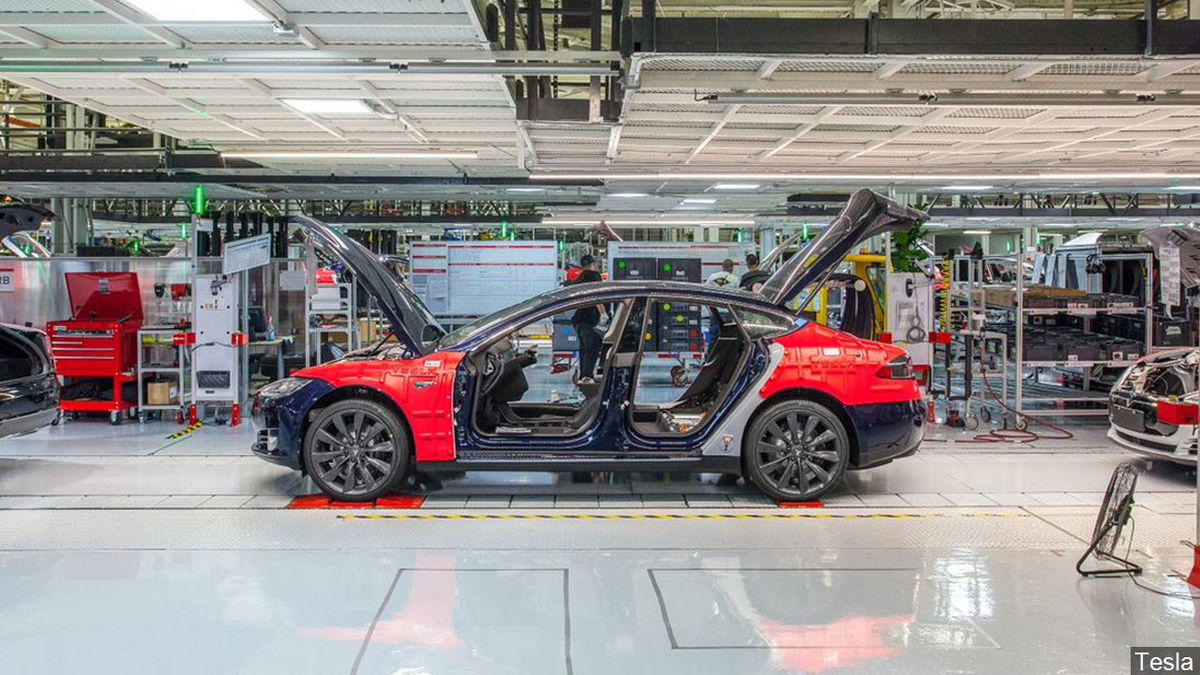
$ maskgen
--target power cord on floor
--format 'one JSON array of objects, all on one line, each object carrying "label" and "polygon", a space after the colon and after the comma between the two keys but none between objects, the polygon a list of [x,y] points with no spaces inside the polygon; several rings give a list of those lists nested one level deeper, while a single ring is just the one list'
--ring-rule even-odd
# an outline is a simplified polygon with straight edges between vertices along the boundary
[{"label": "power cord on floor", "polygon": [[1074,438],[1074,434],[1065,429],[1061,428],[1032,416],[1027,415],[1010,406],[999,396],[993,390],[987,375],[987,369],[983,368],[981,374],[988,396],[999,406],[1014,415],[1014,419],[1024,419],[1027,425],[1031,423],[1058,432],[1058,435],[1045,435],[1026,430],[1001,428],[977,435],[970,439],[955,439],[954,443],[979,444],[1010,443],[1029,443],[1041,440],[1068,440]]},{"label": "power cord on floor", "polygon": [[[1136,574],[1131,571],[1128,575],[1130,580],[1138,587],[1158,595],[1171,598],[1185,600],[1200,600],[1200,595],[1196,595],[1185,593],[1175,593],[1152,587],[1141,582]],[[1131,555],[1134,536],[1136,529],[1136,520],[1131,516],[1129,517],[1130,527],[1130,531],[1125,558],[1127,561]]]}]

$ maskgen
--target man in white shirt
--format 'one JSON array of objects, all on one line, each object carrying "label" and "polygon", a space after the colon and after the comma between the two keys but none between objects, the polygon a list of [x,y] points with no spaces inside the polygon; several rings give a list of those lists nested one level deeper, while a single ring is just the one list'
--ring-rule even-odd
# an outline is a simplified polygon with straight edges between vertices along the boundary
[{"label": "man in white shirt", "polygon": [[739,285],[739,277],[733,273],[734,267],[734,262],[730,259],[725,259],[722,264],[722,270],[714,273],[707,279],[706,284],[724,287],[737,288]]}]

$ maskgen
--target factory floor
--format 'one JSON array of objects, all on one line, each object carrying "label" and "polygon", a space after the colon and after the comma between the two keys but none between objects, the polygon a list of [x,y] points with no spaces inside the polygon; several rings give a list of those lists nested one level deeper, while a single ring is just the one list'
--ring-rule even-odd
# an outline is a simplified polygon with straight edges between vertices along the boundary
[{"label": "factory floor", "polygon": [[782,509],[746,486],[718,487],[715,476],[596,475],[590,484],[551,474],[472,474],[452,480],[410,510],[287,510],[294,498],[314,491],[298,474],[247,456],[252,429],[208,426],[174,439],[175,423],[110,424],[81,419],[0,443],[0,671],[16,673],[535,673],[572,674],[889,673],[1128,673],[1129,646],[1200,646],[1200,609],[1180,575],[1191,570],[1190,550],[1179,542],[1196,538],[1196,476],[1189,468],[1155,464],[1138,481],[1133,525],[1121,543],[1146,570],[1140,578],[1081,579],[1075,571],[1112,469],[1130,457],[1107,442],[1102,425],[1073,421],[1074,439],[1023,444],[967,444],[974,435],[936,427],[919,455],[854,475],[819,508]]}]

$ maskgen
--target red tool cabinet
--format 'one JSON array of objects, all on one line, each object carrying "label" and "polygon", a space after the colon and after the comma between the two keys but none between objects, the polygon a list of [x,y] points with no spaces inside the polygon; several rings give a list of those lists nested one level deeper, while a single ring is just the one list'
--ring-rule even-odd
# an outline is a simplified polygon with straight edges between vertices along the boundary
[{"label": "red tool cabinet", "polygon": [[125,400],[122,391],[124,383],[136,380],[137,334],[143,323],[143,311],[136,273],[65,273],[65,278],[73,316],[70,320],[48,322],[47,329],[58,374],[68,380],[88,378],[110,380],[113,390],[113,399],[62,400],[61,407],[66,412],[110,412],[110,422],[120,423],[122,415],[136,407],[136,400]]}]

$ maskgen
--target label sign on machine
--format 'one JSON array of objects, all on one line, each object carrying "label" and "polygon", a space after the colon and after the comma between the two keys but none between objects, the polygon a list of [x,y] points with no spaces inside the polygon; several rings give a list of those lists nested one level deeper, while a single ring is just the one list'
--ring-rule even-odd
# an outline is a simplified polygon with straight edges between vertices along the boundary
[{"label": "label sign on machine", "polygon": [[223,264],[222,271],[224,275],[229,275],[269,264],[271,253],[271,234],[263,234],[243,239],[225,243],[222,252]]},{"label": "label sign on machine", "polygon": [[16,283],[15,276],[15,269],[9,268],[0,268],[0,292],[15,292]]}]

